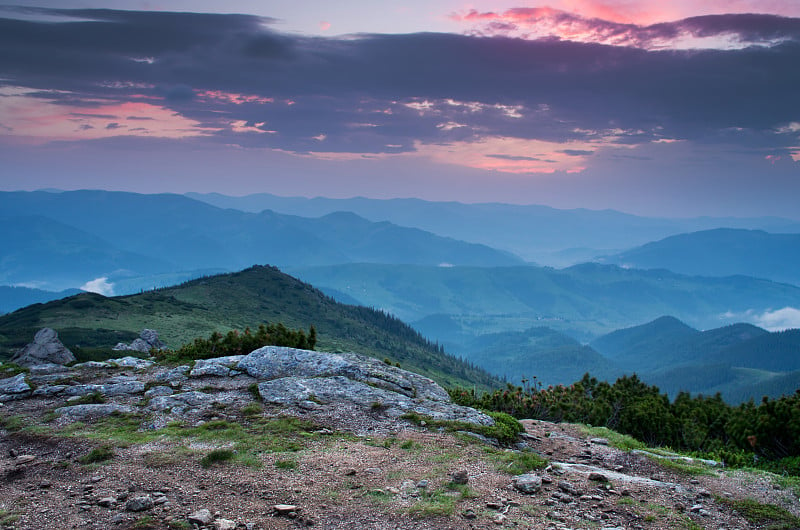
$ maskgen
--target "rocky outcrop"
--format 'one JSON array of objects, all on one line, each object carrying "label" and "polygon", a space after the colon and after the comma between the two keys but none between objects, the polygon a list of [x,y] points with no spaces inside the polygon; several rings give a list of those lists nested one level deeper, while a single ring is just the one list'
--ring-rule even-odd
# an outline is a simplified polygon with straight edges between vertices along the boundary
[{"label": "rocky outcrop", "polygon": [[31,386],[27,383],[26,378],[24,373],[20,373],[13,377],[7,378],[0,380],[0,402],[10,401],[23,398],[31,394],[32,390]]},{"label": "rocky outcrop", "polygon": [[129,344],[126,344],[121,342],[114,346],[112,350],[119,351],[136,351],[142,353],[148,353],[152,350],[162,351],[166,349],[166,344],[161,341],[157,331],[150,329],[143,329],[141,332],[139,337]]},{"label": "rocky outcrop", "polygon": [[260,383],[257,388],[264,402],[278,404],[302,404],[308,402],[321,404],[352,403],[366,411],[379,412],[389,417],[396,418],[406,413],[413,412],[436,419],[462,421],[483,425],[492,425],[493,419],[471,408],[460,406],[447,401],[418,398],[412,398],[403,394],[373,386],[341,376],[305,378],[297,377],[284,377]]},{"label": "rocky outcrop", "polygon": [[259,393],[265,402],[285,404],[301,404],[316,401],[324,404],[341,402],[354,404],[366,410],[380,411],[390,417],[397,417],[405,413],[414,412],[440,419],[455,420],[484,425],[491,425],[495,422],[488,416],[470,408],[453,404],[446,391],[432,380],[414,373],[394,367],[373,358],[351,353],[342,355],[283,347],[268,346],[256,350],[239,361],[237,369],[259,380],[266,380],[258,384]]},{"label": "rocky outcrop", "polygon": [[408,371],[392,366],[373,358],[353,353],[337,354],[273,346],[267,346],[251,352],[239,362],[237,368],[257,379],[269,380],[287,377],[327,377],[340,376],[412,398],[446,402],[450,401],[449,395],[443,388],[430,379]]},{"label": "rocky outcrop", "polygon": [[30,366],[46,364],[50,364],[63,365],[72,362],[76,360],[74,355],[58,338],[56,331],[50,328],[43,328],[36,333],[34,337],[34,341],[16,353],[11,359],[11,361],[22,366]]}]

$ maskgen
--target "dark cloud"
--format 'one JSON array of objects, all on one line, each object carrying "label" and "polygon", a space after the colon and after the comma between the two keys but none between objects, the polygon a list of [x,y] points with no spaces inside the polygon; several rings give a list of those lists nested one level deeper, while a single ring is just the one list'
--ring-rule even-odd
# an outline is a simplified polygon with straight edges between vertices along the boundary
[{"label": "dark cloud", "polygon": [[79,113],[73,112],[68,114],[69,116],[81,118],[89,118],[110,119],[118,119],[118,117],[114,115],[105,114]]},{"label": "dark cloud", "polygon": [[[63,105],[91,107],[127,101],[142,101],[164,106],[207,127],[221,128],[220,141],[248,146],[266,146],[301,152],[319,151],[390,152],[412,150],[415,142],[440,143],[497,136],[554,141],[609,139],[623,145],[646,143],[663,138],[747,145],[796,146],[798,134],[776,134],[780,127],[800,119],[800,68],[800,20],[762,15],[707,16],[643,28],[640,38],[671,38],[683,31],[703,36],[733,33],[747,40],[778,44],[731,50],[658,50],[547,39],[539,40],[442,34],[364,35],[330,39],[283,35],[264,25],[271,20],[252,16],[98,10],[42,11],[81,20],[56,23],[0,19],[0,83],[35,89],[37,96]],[[274,133],[233,133],[227,125],[241,121]],[[636,26],[596,22],[609,36],[637,30]],[[261,100],[236,101],[204,95],[210,91],[258,96]],[[564,155],[585,156],[584,150],[563,150]]]},{"label": "dark cloud", "polygon": [[594,151],[588,150],[565,149],[557,151],[557,152],[571,156],[588,156],[594,154]]},{"label": "dark cloud", "polygon": [[125,127],[125,126],[118,124],[120,123],[113,122],[106,125],[105,129],[109,130],[113,130],[118,129]]}]

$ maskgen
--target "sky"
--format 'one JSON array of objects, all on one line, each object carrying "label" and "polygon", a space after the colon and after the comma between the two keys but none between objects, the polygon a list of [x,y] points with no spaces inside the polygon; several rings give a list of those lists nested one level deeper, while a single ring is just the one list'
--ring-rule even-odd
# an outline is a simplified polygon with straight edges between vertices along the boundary
[{"label": "sky", "polygon": [[614,209],[648,216],[782,216],[800,220],[800,1],[794,0],[702,0],[402,1],[261,1],[20,0],[0,3],[0,190],[103,189],[152,193],[217,192],[232,195],[266,192],[282,195],[344,197],[416,197],[432,200],[544,204],[560,208]]}]

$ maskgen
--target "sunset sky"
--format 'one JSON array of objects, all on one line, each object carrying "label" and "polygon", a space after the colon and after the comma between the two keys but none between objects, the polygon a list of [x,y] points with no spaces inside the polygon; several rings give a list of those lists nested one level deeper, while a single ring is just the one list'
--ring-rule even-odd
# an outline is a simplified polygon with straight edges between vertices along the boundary
[{"label": "sunset sky", "polygon": [[548,2],[452,1],[206,1],[0,1],[0,190],[96,188],[145,192],[213,191],[234,195],[263,192],[285,195],[344,197],[410,197],[468,202],[507,202],[617,210],[646,215],[777,215],[800,219],[800,3],[796,0],[553,0]]}]

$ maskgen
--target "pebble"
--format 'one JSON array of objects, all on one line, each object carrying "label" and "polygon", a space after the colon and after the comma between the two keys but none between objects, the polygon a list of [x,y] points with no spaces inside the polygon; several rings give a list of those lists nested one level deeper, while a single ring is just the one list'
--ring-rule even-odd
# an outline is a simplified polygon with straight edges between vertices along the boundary
[{"label": "pebble", "polygon": [[453,484],[467,484],[469,480],[469,476],[465,470],[460,470],[451,473],[450,475]]},{"label": "pebble", "polygon": [[130,499],[126,502],[125,509],[126,511],[135,512],[150,510],[154,507],[154,503],[151,497],[148,495],[146,496],[134,497]]},{"label": "pebble", "polygon": [[214,518],[210,510],[204,508],[196,511],[190,514],[187,518],[189,523],[193,523],[199,525],[207,525],[212,522]]}]

